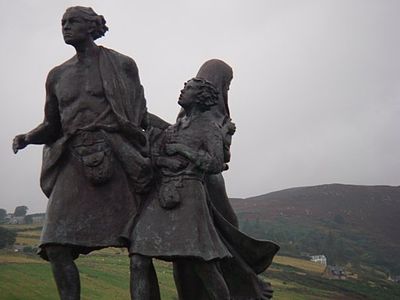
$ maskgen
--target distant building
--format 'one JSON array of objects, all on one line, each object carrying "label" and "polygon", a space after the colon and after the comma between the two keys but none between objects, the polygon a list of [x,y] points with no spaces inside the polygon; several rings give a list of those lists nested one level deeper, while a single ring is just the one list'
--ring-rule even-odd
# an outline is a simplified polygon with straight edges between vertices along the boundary
[{"label": "distant building", "polygon": [[39,213],[22,216],[17,216],[19,217],[14,216],[14,214],[10,213],[6,215],[5,222],[7,224],[16,225],[27,224],[44,225],[45,213]]},{"label": "distant building", "polygon": [[10,224],[11,219],[13,218],[13,214],[11,213],[7,213],[6,217],[5,218],[5,222],[6,224]]},{"label": "distant building", "polygon": [[36,224],[40,225],[44,224],[45,214],[46,213],[38,213],[29,215],[27,216],[30,216],[32,220],[32,224]]},{"label": "distant building", "polygon": [[323,275],[325,277],[329,279],[347,280],[347,276],[344,268],[343,267],[335,266],[327,266]]},{"label": "distant building", "polygon": [[311,256],[310,259],[311,261],[322,264],[322,265],[327,266],[327,259],[325,255],[313,255],[315,256]]},{"label": "distant building", "polygon": [[22,224],[26,223],[24,221],[25,216],[21,216],[15,217],[14,215],[9,219],[8,223],[14,225],[19,224],[17,225]]},{"label": "distant building", "polygon": [[389,280],[395,283],[400,284],[400,275],[398,275],[393,277],[389,276],[388,280]]}]

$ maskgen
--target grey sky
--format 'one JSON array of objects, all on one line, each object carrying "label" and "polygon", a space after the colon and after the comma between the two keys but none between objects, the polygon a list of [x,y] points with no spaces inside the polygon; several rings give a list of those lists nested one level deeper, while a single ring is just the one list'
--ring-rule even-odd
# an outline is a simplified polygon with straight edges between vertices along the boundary
[{"label": "grey sky", "polygon": [[15,134],[25,132],[35,127],[43,119],[44,84],[48,71],[74,54],[73,48],[64,44],[61,34],[60,20],[66,8],[75,5],[92,6],[96,12],[105,16],[110,30],[98,43],[130,56],[136,60],[145,90],[149,110],[172,123],[178,111],[177,98],[184,81],[194,76],[202,63],[209,58],[221,58],[234,68],[234,76],[229,97],[231,114],[238,128],[233,140],[231,169],[224,173],[229,195],[233,197],[247,197],[289,187],[327,183],[378,184],[399,185],[400,171],[400,33],[400,1],[376,0],[361,0],[269,1],[265,0],[139,1],[13,1],[0,1],[0,34],[3,42],[0,49],[1,71],[1,89],[3,105],[0,128],[1,186],[0,207],[12,211],[16,205],[27,205],[31,212],[45,211],[46,201],[39,188],[39,179],[41,160],[41,146],[31,146],[14,156],[11,150],[11,141]]}]

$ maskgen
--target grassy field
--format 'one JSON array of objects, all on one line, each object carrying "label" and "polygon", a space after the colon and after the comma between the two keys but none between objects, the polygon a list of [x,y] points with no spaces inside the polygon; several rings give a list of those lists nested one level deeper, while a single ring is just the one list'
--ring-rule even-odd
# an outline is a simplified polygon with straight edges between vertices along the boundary
[{"label": "grassy field", "polygon": [[[29,300],[44,299],[53,300],[58,298],[56,288],[51,272],[50,265],[36,256],[3,251],[0,255],[0,299],[5,300]],[[82,257],[76,261],[80,271],[82,294],[82,300],[88,300],[99,299],[103,300],[110,299],[129,299],[129,264],[127,253],[116,254],[118,250],[114,251],[99,251],[95,254]],[[176,294],[173,280],[171,264],[159,261],[158,260],[156,264],[158,278],[162,295],[162,299],[176,299]]]},{"label": "grassy field", "polygon": [[[370,275],[367,280],[329,280],[321,277],[325,267],[309,261],[296,258],[278,256],[269,270],[262,276],[273,284],[275,292],[274,299],[281,300],[363,299],[400,299],[400,286]],[[0,300],[50,300],[58,299],[56,288],[51,272],[50,265],[39,258],[33,253],[18,252],[2,250],[0,254]],[[83,300],[99,300],[129,299],[129,261],[125,250],[109,248],[78,258],[77,264],[80,271]],[[170,262],[155,261],[162,297],[162,299],[171,300],[177,299]],[[22,227],[14,226],[18,233],[17,241],[22,246],[37,246],[39,232],[37,228],[26,226]]]}]

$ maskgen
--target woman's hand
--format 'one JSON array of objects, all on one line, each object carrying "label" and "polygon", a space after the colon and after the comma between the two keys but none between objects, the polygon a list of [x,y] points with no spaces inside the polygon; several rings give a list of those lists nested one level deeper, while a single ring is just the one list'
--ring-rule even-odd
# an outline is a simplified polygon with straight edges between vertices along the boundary
[{"label": "woman's hand", "polygon": [[231,122],[233,121],[229,121],[223,125],[223,131],[225,134],[232,135],[236,132],[236,127],[235,123]]},{"label": "woman's hand", "polygon": [[177,171],[181,170],[187,166],[188,162],[174,158],[164,157],[159,157],[157,160],[157,166],[167,168],[173,171]]},{"label": "woman's hand", "polygon": [[172,143],[170,144],[166,144],[165,147],[165,151],[167,155],[172,155],[177,154],[182,152],[183,145],[176,143]]}]

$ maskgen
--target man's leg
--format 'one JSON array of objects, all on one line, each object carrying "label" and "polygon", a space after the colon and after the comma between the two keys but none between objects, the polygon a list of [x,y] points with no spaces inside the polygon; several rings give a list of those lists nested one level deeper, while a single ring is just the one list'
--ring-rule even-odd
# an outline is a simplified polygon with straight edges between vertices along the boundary
[{"label": "man's leg", "polygon": [[71,248],[66,246],[48,245],[45,249],[51,265],[53,273],[61,300],[80,300],[80,283],[79,272],[74,261]]},{"label": "man's leg", "polygon": [[150,257],[143,256],[138,254],[135,254],[130,257],[130,267],[131,279],[130,283],[131,297],[132,300],[160,300],[160,294],[158,281],[154,266]]}]

